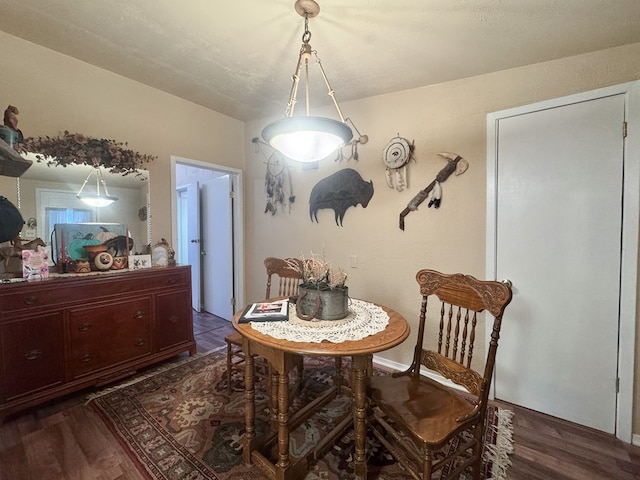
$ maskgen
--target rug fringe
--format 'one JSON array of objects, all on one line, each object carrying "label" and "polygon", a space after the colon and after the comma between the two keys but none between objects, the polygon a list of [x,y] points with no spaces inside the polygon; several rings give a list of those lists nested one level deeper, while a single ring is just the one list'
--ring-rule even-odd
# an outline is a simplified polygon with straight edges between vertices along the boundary
[{"label": "rug fringe", "polygon": [[100,390],[87,395],[84,405],[86,405],[92,401],[103,396],[114,392],[132,385],[161,373],[165,372],[177,367],[198,359],[204,356],[226,349],[226,346],[222,346],[202,353],[198,353],[192,356],[181,359],[180,360],[162,365],[146,373],[138,375],[122,383],[109,387]]},{"label": "rug fringe", "polygon": [[495,444],[485,444],[485,450],[484,457],[485,461],[492,463],[491,477],[486,480],[503,480],[507,478],[507,471],[512,463],[509,456],[513,451],[513,427],[512,423],[513,411],[507,409],[497,408],[497,414],[498,420],[497,425],[490,426],[496,435],[496,440]]}]

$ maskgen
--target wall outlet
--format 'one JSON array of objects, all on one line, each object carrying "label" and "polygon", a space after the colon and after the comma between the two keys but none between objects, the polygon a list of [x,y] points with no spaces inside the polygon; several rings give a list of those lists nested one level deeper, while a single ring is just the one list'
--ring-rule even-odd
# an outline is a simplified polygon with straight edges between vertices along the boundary
[{"label": "wall outlet", "polygon": [[350,258],[350,264],[351,268],[357,268],[358,264],[358,257],[355,255],[351,255]]}]

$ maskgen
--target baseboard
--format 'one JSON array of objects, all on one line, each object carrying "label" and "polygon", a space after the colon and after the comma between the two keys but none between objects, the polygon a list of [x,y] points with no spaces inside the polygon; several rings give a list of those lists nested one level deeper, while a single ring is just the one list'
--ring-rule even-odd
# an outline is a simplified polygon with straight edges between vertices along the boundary
[{"label": "baseboard", "polygon": [[632,437],[632,445],[636,446],[640,446],[640,434],[633,434]]},{"label": "baseboard", "polygon": [[403,364],[382,358],[374,355],[373,358],[373,363],[387,369],[397,371],[402,371],[407,369],[408,365]]}]

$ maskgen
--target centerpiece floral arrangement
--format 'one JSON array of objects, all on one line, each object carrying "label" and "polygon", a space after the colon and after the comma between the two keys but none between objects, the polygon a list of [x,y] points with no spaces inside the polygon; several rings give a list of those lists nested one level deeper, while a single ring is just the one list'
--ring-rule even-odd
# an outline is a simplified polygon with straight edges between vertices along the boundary
[{"label": "centerpiece floral arrangement", "polygon": [[82,164],[105,167],[112,173],[126,174],[135,173],[148,162],[154,160],[155,156],[140,153],[127,148],[127,143],[116,142],[116,140],[91,138],[79,133],[71,133],[65,130],[63,136],[53,137],[33,137],[25,138],[20,144],[21,153],[31,152],[35,154],[38,161],[46,161],[48,165],[61,165],[65,167],[70,164]]},{"label": "centerpiece floral arrangement", "polygon": [[293,269],[299,272],[301,276],[301,287],[324,291],[328,290],[345,289],[348,275],[342,267],[333,267],[332,264],[325,259],[324,255],[321,257],[315,254],[311,253],[311,258],[305,258],[303,254],[298,262],[298,259],[288,261],[288,265]]}]

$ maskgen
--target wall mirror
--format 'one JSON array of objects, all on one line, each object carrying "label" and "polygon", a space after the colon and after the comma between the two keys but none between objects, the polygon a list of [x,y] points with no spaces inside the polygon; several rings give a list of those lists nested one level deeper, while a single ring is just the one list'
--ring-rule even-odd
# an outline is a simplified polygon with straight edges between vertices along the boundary
[{"label": "wall mirror", "polygon": [[[94,167],[86,165],[48,165],[44,162],[37,162],[34,154],[25,154],[26,158],[33,159],[34,163],[19,179],[20,210],[26,223],[21,235],[23,239],[28,240],[38,237],[49,244],[51,240],[51,231],[54,223],[81,223],[85,222],[118,223],[127,225],[135,245],[135,250],[140,251],[151,242],[151,231],[149,195],[149,172],[144,170],[126,175],[111,173],[106,169],[100,168],[110,195],[119,198],[113,203],[103,207],[91,207],[75,197]],[[96,176],[92,174],[83,191],[96,191]]]}]

